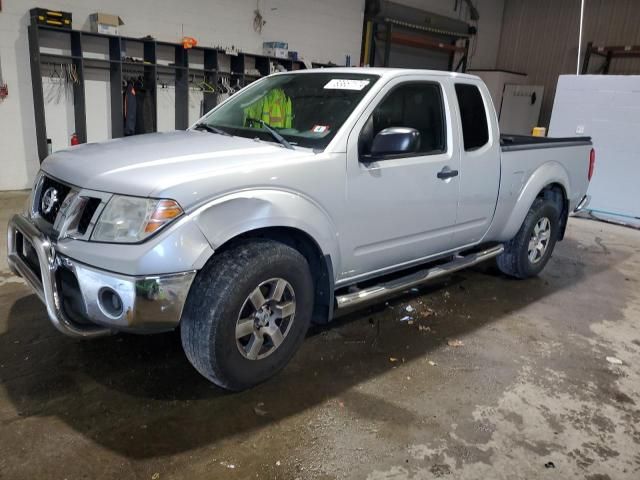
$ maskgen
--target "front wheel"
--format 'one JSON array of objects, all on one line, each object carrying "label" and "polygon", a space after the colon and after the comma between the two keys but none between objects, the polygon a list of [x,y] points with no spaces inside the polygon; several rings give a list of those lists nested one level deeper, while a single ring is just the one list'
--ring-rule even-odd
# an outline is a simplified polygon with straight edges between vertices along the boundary
[{"label": "front wheel", "polygon": [[253,386],[271,377],[285,366],[303,341],[311,319],[313,304],[313,283],[308,263],[302,254],[289,246],[270,240],[257,239],[246,241],[215,255],[197,276],[187,299],[180,326],[183,348],[192,365],[205,377],[222,388],[233,390],[242,390]]},{"label": "front wheel", "polygon": [[559,220],[560,214],[555,203],[549,199],[537,198],[529,210],[521,227],[516,236],[505,244],[505,250],[497,259],[498,268],[505,274],[518,278],[526,278],[538,275],[544,268],[550,258],[558,237],[560,224]]}]

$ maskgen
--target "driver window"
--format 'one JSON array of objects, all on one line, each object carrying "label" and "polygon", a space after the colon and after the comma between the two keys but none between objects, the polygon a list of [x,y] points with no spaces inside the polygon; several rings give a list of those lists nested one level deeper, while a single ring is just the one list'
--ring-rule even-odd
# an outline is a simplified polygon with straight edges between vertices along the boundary
[{"label": "driver window", "polygon": [[394,127],[407,127],[416,129],[420,134],[420,145],[417,151],[419,155],[426,155],[442,153],[446,150],[445,119],[440,85],[435,83],[418,82],[405,84],[395,88],[379,103],[365,124],[360,134],[358,146],[360,156],[370,154],[374,137],[385,128]]}]

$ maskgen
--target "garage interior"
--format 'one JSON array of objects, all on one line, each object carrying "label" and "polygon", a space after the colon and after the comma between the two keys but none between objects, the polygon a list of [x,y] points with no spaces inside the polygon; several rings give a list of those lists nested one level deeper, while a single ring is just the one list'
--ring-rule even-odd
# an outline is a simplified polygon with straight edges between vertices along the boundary
[{"label": "garage interior", "polygon": [[[640,3],[633,0],[418,0],[372,1],[354,0],[160,1],[4,1],[0,3],[0,225],[4,230],[14,214],[22,212],[42,161],[51,153],[76,145],[147,133],[187,129],[204,114],[248,84],[272,73],[337,66],[363,66],[429,69],[475,74],[487,84],[502,133],[556,137],[590,136],[598,159],[587,209],[569,218],[566,235],[540,276],[524,280],[507,279],[491,261],[430,282],[312,328],[292,361],[275,378],[243,392],[231,393],[214,386],[192,368],[182,350],[179,331],[146,336],[123,333],[86,342],[62,336],[47,319],[47,309],[24,281],[7,265],[7,235],[0,238],[0,478],[241,479],[431,479],[636,479],[640,477],[640,207],[636,184],[640,174],[640,29]],[[146,94],[139,120],[129,125],[123,93],[132,86]]]}]

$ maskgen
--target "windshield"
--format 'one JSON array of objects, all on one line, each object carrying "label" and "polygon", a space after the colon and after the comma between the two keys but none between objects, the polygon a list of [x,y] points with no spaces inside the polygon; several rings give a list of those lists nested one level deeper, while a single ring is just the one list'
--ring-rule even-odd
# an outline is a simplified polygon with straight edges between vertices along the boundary
[{"label": "windshield", "polygon": [[201,123],[233,135],[259,139],[291,146],[298,146],[320,149],[325,148],[360,101],[378,79],[377,75],[314,72],[310,73],[276,75],[261,80],[246,90],[236,94],[226,103],[205,117]]}]

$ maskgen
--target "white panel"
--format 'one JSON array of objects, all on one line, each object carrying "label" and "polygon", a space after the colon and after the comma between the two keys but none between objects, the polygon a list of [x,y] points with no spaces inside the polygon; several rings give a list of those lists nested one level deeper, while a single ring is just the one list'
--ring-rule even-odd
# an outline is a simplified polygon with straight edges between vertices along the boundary
[{"label": "white panel", "polygon": [[64,81],[57,77],[43,77],[43,89],[45,101],[45,117],[48,128],[47,131],[47,136],[51,141],[52,147],[52,151],[55,151],[66,148],[70,145],[70,139],[75,130],[74,123],[73,95],[65,85]]},{"label": "white panel", "polygon": [[562,75],[559,79],[551,119],[549,136],[573,136],[582,131],[584,135],[592,137],[596,154],[596,164],[595,175],[589,188],[589,193],[592,197],[590,208],[597,210],[630,217],[640,217],[640,195],[638,191],[638,180],[640,176],[640,87],[640,76],[589,75],[585,76]]},{"label": "white panel", "polygon": [[172,85],[168,85],[164,88],[159,87],[157,90],[157,131],[162,132],[172,131],[175,130],[175,87]]},{"label": "white panel", "polygon": [[203,114],[203,106],[202,104],[204,97],[202,90],[198,88],[189,88],[189,105],[188,122],[190,126],[197,121]]},{"label": "white panel", "polygon": [[94,114],[88,114],[86,119],[87,123],[87,142],[99,142],[107,140],[111,138],[111,118],[109,72],[106,70],[93,70],[85,70],[85,100],[87,112],[91,112]]}]

